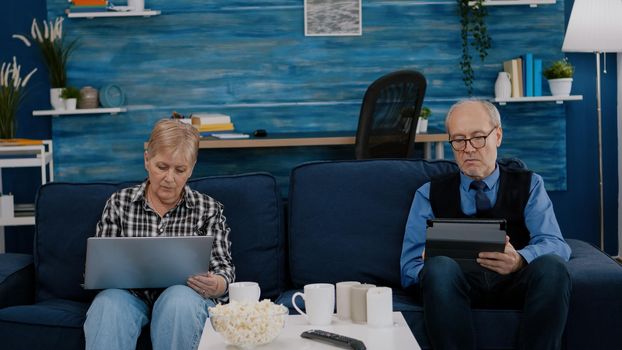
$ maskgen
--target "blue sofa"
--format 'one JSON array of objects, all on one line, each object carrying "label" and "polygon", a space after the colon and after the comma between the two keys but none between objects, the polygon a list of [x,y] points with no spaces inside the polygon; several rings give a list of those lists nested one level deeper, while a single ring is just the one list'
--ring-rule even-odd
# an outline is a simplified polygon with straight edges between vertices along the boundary
[{"label": "blue sofa", "polygon": [[[191,180],[191,186],[207,193],[224,203],[226,216],[231,228],[232,252],[239,280],[252,280],[260,282],[263,297],[272,299],[291,307],[291,295],[308,283],[354,280],[392,287],[394,293],[394,309],[402,312],[422,347],[430,348],[423,324],[422,309],[418,301],[400,287],[399,262],[404,227],[413,195],[418,187],[432,176],[457,169],[453,162],[413,160],[366,160],[305,163],[292,170],[286,211],[283,205],[274,178],[268,174],[252,174]],[[71,184],[51,183],[40,188],[37,201],[37,222],[34,257],[14,254],[0,255],[0,340],[9,349],[53,348],[58,349],[82,348],[84,343],[81,326],[92,294],[81,289],[86,237],[92,234],[106,199],[114,191],[129,184]],[[568,265],[573,284],[573,293],[563,344],[564,349],[610,349],[619,347],[618,331],[622,328],[622,267],[593,246],[581,241],[569,239],[573,254]],[[479,346],[484,349],[514,349],[521,314],[519,310],[490,310],[475,310],[474,315]],[[139,346],[149,347],[147,328],[140,339]]]}]

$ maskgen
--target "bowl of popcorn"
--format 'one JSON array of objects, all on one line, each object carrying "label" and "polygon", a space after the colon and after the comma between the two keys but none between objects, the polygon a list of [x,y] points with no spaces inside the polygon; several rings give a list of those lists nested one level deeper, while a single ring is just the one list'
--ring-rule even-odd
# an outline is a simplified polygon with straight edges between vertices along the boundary
[{"label": "bowl of popcorn", "polygon": [[228,304],[221,304],[209,308],[209,315],[211,324],[215,331],[219,333],[224,339],[227,344],[233,345],[243,348],[252,348],[256,346],[269,343],[275,339],[280,333],[284,326],[288,310],[285,306],[275,304],[267,299],[260,302],[240,302],[232,301]]}]

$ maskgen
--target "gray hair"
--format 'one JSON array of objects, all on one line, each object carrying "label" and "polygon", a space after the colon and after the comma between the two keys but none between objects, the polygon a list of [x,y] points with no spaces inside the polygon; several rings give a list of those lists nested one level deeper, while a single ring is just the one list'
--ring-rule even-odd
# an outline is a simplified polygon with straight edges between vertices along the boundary
[{"label": "gray hair", "polygon": [[494,127],[501,127],[501,121],[500,114],[498,110],[495,105],[490,102],[486,100],[478,99],[464,99],[457,102],[451,106],[447,113],[445,121],[445,129],[448,130],[448,122],[451,115],[455,108],[467,103],[478,103],[482,105],[486,110],[490,121]]},{"label": "gray hair", "polygon": [[147,146],[147,154],[150,158],[153,157],[163,150],[171,150],[174,154],[182,156],[193,165],[196,163],[198,153],[200,136],[198,130],[190,124],[186,124],[174,119],[162,119],[156,123],[151,133]]}]

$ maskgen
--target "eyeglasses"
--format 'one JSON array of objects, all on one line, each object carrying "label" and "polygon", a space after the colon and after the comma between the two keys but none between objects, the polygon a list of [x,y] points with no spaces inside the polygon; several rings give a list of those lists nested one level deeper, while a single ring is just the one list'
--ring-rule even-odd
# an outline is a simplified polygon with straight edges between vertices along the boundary
[{"label": "eyeglasses", "polygon": [[480,149],[486,146],[486,140],[492,133],[497,127],[494,127],[487,135],[483,136],[478,136],[470,138],[462,139],[458,139],[450,140],[449,142],[452,147],[455,151],[462,151],[466,148],[467,140],[474,149]]}]

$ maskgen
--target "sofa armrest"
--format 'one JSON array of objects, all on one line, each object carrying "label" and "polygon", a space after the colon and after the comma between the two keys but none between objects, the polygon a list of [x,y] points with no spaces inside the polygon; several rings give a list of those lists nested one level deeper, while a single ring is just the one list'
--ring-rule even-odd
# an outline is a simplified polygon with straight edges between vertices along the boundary
[{"label": "sofa armrest", "polygon": [[34,300],[35,283],[34,278],[34,267],[32,255],[8,253],[0,254],[0,308],[16,305],[32,304]]},{"label": "sofa armrest", "polygon": [[619,333],[622,328],[622,288],[622,266],[607,255],[592,245],[582,241],[569,239],[568,242],[572,250],[571,258],[568,264],[568,268],[572,283],[572,292],[565,336],[568,349],[606,349],[619,347]]}]

